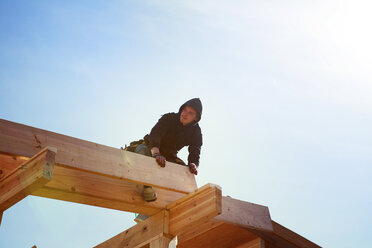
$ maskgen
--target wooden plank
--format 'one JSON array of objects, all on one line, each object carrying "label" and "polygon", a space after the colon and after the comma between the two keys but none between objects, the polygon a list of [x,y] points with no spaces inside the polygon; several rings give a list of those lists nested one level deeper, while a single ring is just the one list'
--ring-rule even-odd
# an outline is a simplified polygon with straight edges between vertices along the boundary
[{"label": "wooden plank", "polygon": [[[152,216],[146,220],[121,233],[106,241],[94,247],[97,248],[123,248],[121,247],[133,248],[142,247],[150,243],[151,248],[151,242],[163,237],[164,233],[168,233],[168,224],[169,214],[167,210],[163,210],[158,213]],[[154,242],[160,245],[163,239],[160,239],[160,243]]]},{"label": "wooden plank", "polygon": [[261,238],[257,238],[253,240],[252,240],[240,245],[235,247],[236,248],[265,248],[265,241]]},{"label": "wooden plank", "polygon": [[48,147],[41,151],[29,160],[24,163],[4,177],[0,181],[0,210],[3,211],[10,207],[27,196],[37,189],[41,187],[51,180],[53,173],[54,164],[55,160],[56,150],[57,149]]},{"label": "wooden plank", "polygon": [[221,200],[222,196],[221,193],[221,189],[218,185],[208,184],[199,189],[183,197],[167,206],[170,213],[169,226],[169,233],[174,236],[176,236],[207,221],[217,215],[221,213],[222,208]]},{"label": "wooden plank", "polygon": [[186,241],[182,241],[180,236],[179,236],[177,248],[226,248],[235,247],[257,238],[257,236],[246,230],[236,225],[226,224],[228,223],[221,223],[223,224],[216,227],[193,238]]},{"label": "wooden plank", "polygon": [[139,213],[148,215],[152,215],[158,212],[172,202],[185,195],[184,194],[162,189],[156,189],[159,198],[153,202],[148,202],[144,201],[142,195],[143,185],[139,185],[132,182],[110,177],[103,177],[100,175],[78,170],[73,170],[64,167],[56,166],[54,170],[53,179],[42,188],[34,192],[33,195],[79,203],[96,206],[119,210]]},{"label": "wooden plank", "polygon": [[211,219],[187,231],[182,233],[183,234],[178,235],[178,239],[179,243],[182,243],[192,239],[209,231],[214,228],[219,226],[223,224],[223,222],[212,219]]},{"label": "wooden plank", "polygon": [[268,207],[255,204],[238,200],[230,197],[222,197],[222,213],[214,218],[216,220],[221,221],[226,223],[235,224],[244,227],[261,230],[269,231],[273,231],[271,219]]},{"label": "wooden plank", "polygon": [[310,241],[298,234],[284,227],[273,221],[272,222],[273,228],[272,232],[265,231],[254,229],[246,229],[253,233],[254,233],[269,242],[271,246],[282,248],[321,248],[318,245]]},{"label": "wooden plank", "polygon": [[12,122],[0,119],[0,153],[30,157],[39,151],[44,147],[49,146],[55,147],[59,150],[56,159],[56,164],[67,167],[130,181],[139,184],[144,184],[182,193],[189,193],[197,188],[195,178],[193,174],[189,172],[188,168],[174,163],[168,162],[165,168],[158,166],[153,158],[133,153],[87,141],[55,133]]},{"label": "wooden plank", "polygon": [[171,238],[164,236],[162,236],[157,239],[150,242],[150,246],[148,247],[153,248],[168,248],[169,246],[169,244],[171,240]]},{"label": "wooden plank", "polygon": [[274,233],[278,236],[289,241],[294,244],[298,247],[305,248],[317,248],[321,247],[317,245],[309,240],[294,232],[274,221],[272,221],[273,225]]}]

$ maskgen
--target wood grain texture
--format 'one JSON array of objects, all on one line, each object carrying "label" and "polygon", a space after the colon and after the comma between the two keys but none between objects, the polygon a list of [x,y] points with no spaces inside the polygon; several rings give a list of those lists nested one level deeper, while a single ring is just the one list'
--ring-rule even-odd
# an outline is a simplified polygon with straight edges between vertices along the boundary
[{"label": "wood grain texture", "polygon": [[319,248],[321,247],[298,234],[280,225],[274,221],[272,221],[273,231],[271,232],[260,230],[247,228],[250,232],[254,233],[270,243],[270,247],[287,248]]},{"label": "wood grain texture", "polygon": [[249,241],[256,239],[257,237],[256,235],[239,227],[239,226],[222,223],[223,224],[213,228],[208,231],[201,234],[185,241],[182,241],[181,239],[177,240],[179,241],[177,248],[234,248],[239,245],[243,244]]},{"label": "wood grain texture", "polygon": [[148,202],[144,201],[142,195],[143,185],[139,185],[132,182],[104,176],[79,170],[73,170],[64,167],[56,166],[54,172],[53,179],[42,188],[37,191],[33,192],[33,195],[79,203],[96,206],[119,210],[144,214],[148,215],[152,215],[158,212],[172,202],[185,195],[181,193],[160,189],[156,189],[159,198],[153,202]]},{"label": "wood grain texture", "polygon": [[[162,211],[166,217],[161,223],[159,213],[156,214],[135,226],[108,240],[97,247],[101,248],[106,247],[137,247],[135,246],[129,245],[135,234],[136,233],[141,236],[141,228],[146,228],[146,230],[152,229],[156,230],[150,232],[143,238],[139,244],[143,246],[160,237],[166,237],[171,238],[191,228],[197,227],[198,225],[203,223],[212,218],[221,212],[221,200],[222,196],[220,187],[212,184],[207,184],[199,189],[171,203]],[[135,242],[136,246],[139,242]],[[151,243],[149,247],[153,247]]]},{"label": "wood grain texture", "polygon": [[133,182],[139,184],[144,184],[182,193],[188,193],[198,188],[193,174],[189,172],[188,168],[174,163],[168,162],[166,167],[162,168],[158,166],[153,158],[83,140],[55,133],[32,127],[0,119],[0,153],[29,157],[33,156],[43,148],[47,146],[57,147],[58,151],[56,158],[56,164],[67,167],[86,171]]},{"label": "wood grain texture", "polygon": [[171,240],[171,238],[163,236],[158,238],[157,239],[150,242],[150,246],[148,247],[153,248],[168,248],[169,244]]},{"label": "wood grain texture", "polygon": [[169,234],[176,236],[184,232],[208,221],[208,220],[221,213],[221,200],[222,196],[221,193],[221,189],[218,185],[208,184],[170,204],[167,208],[170,212],[169,227]]},{"label": "wood grain texture", "polygon": [[268,207],[255,204],[234,199],[230,197],[222,197],[222,213],[214,218],[225,223],[235,224],[243,227],[247,227],[260,230],[273,231],[271,219]]},{"label": "wood grain texture", "polygon": [[23,163],[30,159],[27,157],[17,156],[13,156],[5,154],[1,154],[0,152],[0,180]]},{"label": "wood grain texture", "polygon": [[27,196],[37,189],[41,187],[51,180],[53,173],[56,151],[56,149],[48,147],[41,151],[29,160],[25,162],[18,167],[14,170],[10,172],[4,177],[0,179],[0,210],[3,211],[10,207]]},{"label": "wood grain texture", "polygon": [[[167,233],[169,215],[167,210],[163,210],[144,221],[123,232],[104,242],[94,247],[97,248],[120,248],[124,247],[129,248],[137,248],[142,247],[148,244],[152,247],[150,242],[158,240],[162,241],[165,233]],[[162,243],[160,241],[159,245]],[[168,237],[165,238],[168,239]]]}]

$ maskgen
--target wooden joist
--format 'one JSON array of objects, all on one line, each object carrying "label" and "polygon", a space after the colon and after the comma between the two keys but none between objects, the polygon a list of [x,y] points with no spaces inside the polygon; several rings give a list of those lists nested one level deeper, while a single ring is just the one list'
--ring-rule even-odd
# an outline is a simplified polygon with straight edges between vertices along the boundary
[{"label": "wooden joist", "polygon": [[207,221],[217,215],[221,213],[222,209],[222,202],[221,204],[222,195],[221,188],[217,185],[212,184],[208,184],[195,191],[173,202],[166,207],[170,212],[169,229],[169,233],[174,236],[178,235]]},{"label": "wooden joist", "polygon": [[58,153],[56,157],[56,165],[65,167],[71,169],[79,170],[128,181],[138,184],[143,184],[181,193],[189,193],[197,188],[194,175],[190,173],[187,167],[168,162],[165,169],[158,166],[153,158],[133,153],[87,141],[55,133],[0,119],[0,153],[20,156],[31,157],[45,147],[50,146],[58,149]]},{"label": "wooden joist", "polygon": [[[109,248],[129,247],[127,248],[141,247],[147,244],[150,244],[150,248],[155,247],[160,243],[162,244],[172,237],[176,236],[207,221],[220,213],[222,208],[221,203],[221,190],[219,186],[210,184],[208,184],[170,204],[162,211],[129,229],[95,247],[100,248],[111,247]],[[159,239],[159,238],[164,237],[166,238]]]},{"label": "wooden joist", "polygon": [[222,214],[218,215],[213,219],[226,223],[228,223],[250,228],[255,229],[267,231],[273,231],[273,228],[271,220],[270,213],[268,207],[260,205],[242,201],[229,197],[223,197],[222,202]]},{"label": "wooden joist", "polygon": [[0,180],[0,211],[4,211],[36,190],[44,185],[52,179],[55,159],[56,154],[57,150],[55,148],[47,147],[42,150],[37,154],[29,160],[25,162],[2,178]]},{"label": "wooden joist", "polygon": [[74,170],[56,165],[54,173],[53,179],[43,187],[33,193],[33,195],[55,199],[114,209],[123,211],[134,212],[148,215],[152,215],[164,208],[170,203],[184,195],[185,194],[162,189],[156,189],[158,196],[157,202],[148,202],[144,201],[142,195],[143,185],[139,185],[132,182],[110,177],[106,177],[96,174],[78,170]]}]

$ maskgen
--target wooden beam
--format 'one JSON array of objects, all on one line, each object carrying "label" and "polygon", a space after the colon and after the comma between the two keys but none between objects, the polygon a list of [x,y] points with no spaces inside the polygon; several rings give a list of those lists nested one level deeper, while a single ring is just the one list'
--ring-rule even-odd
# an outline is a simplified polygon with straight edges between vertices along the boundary
[{"label": "wooden beam", "polygon": [[166,234],[168,233],[168,226],[169,214],[167,210],[163,210],[158,213],[152,216],[146,220],[121,233],[106,241],[94,247],[97,248],[119,248],[123,247],[130,248],[137,248],[142,247],[150,243],[150,247],[152,247],[151,244],[152,241],[156,241],[153,245],[158,243],[163,240],[162,238],[159,242],[155,240],[157,240],[165,236],[169,238]]},{"label": "wooden beam", "polygon": [[[221,190],[219,186],[211,184],[207,184],[199,189],[169,204],[166,208],[159,213],[153,216],[97,246],[98,248],[113,247],[140,247],[150,243],[150,247],[158,245],[159,241],[161,245],[168,239],[161,239],[157,241],[154,241],[152,246],[150,242],[164,236],[165,237],[170,238],[178,235],[207,221],[220,213],[222,208],[221,203]],[[148,231],[143,235],[144,230]],[[163,216],[168,216],[165,218],[161,217]]]},{"label": "wooden beam", "polygon": [[179,243],[183,243],[196,237],[208,232],[208,231],[212,230],[212,229],[224,224],[223,222],[212,219],[211,219],[201,224],[177,236],[178,238]]},{"label": "wooden beam", "polygon": [[318,245],[310,241],[298,234],[282,226],[274,221],[272,221],[273,231],[271,232],[260,230],[247,228],[250,232],[254,233],[264,239],[271,244],[271,246],[282,248],[321,248]]},{"label": "wooden beam", "polygon": [[317,248],[321,247],[319,246],[307,239],[296,233],[274,221],[272,221],[274,231],[275,235],[276,235],[294,244],[298,247],[307,248]]},{"label": "wooden beam", "polygon": [[56,148],[47,147],[42,150],[32,158],[21,165],[13,171],[8,174],[7,176],[0,179],[0,210],[3,211],[7,209],[30,194],[37,189],[41,187],[51,180],[53,173],[53,171],[56,153]]},{"label": "wooden beam", "polygon": [[144,184],[182,193],[189,193],[197,188],[195,178],[193,174],[189,172],[188,168],[174,163],[168,162],[165,168],[159,167],[153,158],[133,153],[87,141],[43,130],[20,124],[0,119],[0,153],[30,157],[46,146],[56,147],[58,151],[56,158],[56,165],[63,166],[67,168],[81,170],[101,175],[129,181],[138,184]]},{"label": "wooden beam", "polygon": [[187,195],[168,205],[166,209],[168,209],[170,213],[169,228],[169,233],[174,236],[176,236],[207,221],[217,215],[221,213],[222,207],[221,199],[222,197],[221,189],[218,185],[208,184],[199,189]]},{"label": "wooden beam", "polygon": [[254,229],[269,231],[273,231],[273,228],[269,211],[268,207],[247,202],[242,201],[228,197],[222,197],[222,214],[218,215],[213,219],[227,223],[238,225],[242,227],[246,227]]},{"label": "wooden beam", "polygon": [[153,215],[166,207],[170,203],[185,195],[185,194],[162,189],[156,189],[159,198],[153,202],[148,202],[144,201],[142,195],[143,185],[139,185],[132,182],[110,177],[106,177],[96,174],[78,170],[74,170],[56,165],[54,172],[53,179],[43,187],[33,193],[33,195],[79,203],[96,206],[119,210],[139,213],[149,215]]},{"label": "wooden beam", "polygon": [[235,247],[236,248],[265,248],[265,241],[261,238],[257,238],[253,240],[240,245]]}]

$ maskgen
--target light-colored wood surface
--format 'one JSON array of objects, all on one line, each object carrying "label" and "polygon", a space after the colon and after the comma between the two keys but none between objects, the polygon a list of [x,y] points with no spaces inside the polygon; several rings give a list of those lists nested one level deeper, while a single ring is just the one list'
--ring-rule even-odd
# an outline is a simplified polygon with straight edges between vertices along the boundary
[{"label": "light-colored wood surface", "polygon": [[187,193],[191,192],[197,188],[194,176],[187,167],[168,162],[165,168],[158,166],[153,158],[83,140],[51,132],[28,126],[0,119],[0,153],[29,157],[33,156],[43,148],[47,146],[57,147],[58,151],[56,158],[56,164],[61,166],[90,172],[133,182],[139,184],[144,184],[182,193]]},{"label": "light-colored wood surface", "polygon": [[41,187],[51,180],[53,173],[55,159],[56,153],[56,149],[48,147],[45,148],[29,160],[25,162],[18,167],[14,170],[10,172],[4,177],[0,179],[0,210],[3,211],[10,207],[27,196],[37,189]]},{"label": "light-colored wood surface", "polygon": [[225,224],[223,222],[212,219],[209,219],[209,220],[187,231],[182,233],[183,234],[178,235],[178,242],[181,243],[185,242],[196,237],[205,233],[214,228],[223,224]]},{"label": "light-colored wood surface", "polygon": [[244,227],[246,227],[268,231],[273,231],[270,214],[268,207],[247,202],[242,201],[228,197],[222,197],[222,213],[214,218],[222,222],[234,224]]},{"label": "light-colored wood surface", "polygon": [[223,224],[211,229],[210,230],[183,242],[180,238],[177,248],[234,248],[239,245],[247,242],[257,238],[257,236],[245,230],[238,226],[224,223]]},{"label": "light-colored wood surface", "polygon": [[100,175],[78,170],[73,170],[64,167],[56,166],[54,172],[53,179],[42,188],[34,192],[33,195],[62,200],[90,205],[125,211],[139,213],[148,215],[152,215],[158,212],[172,202],[185,195],[181,193],[160,189],[156,189],[159,198],[154,202],[148,202],[144,201],[142,195],[143,185],[139,185],[132,182],[110,177],[104,177]]},{"label": "light-colored wood surface", "polygon": [[221,189],[218,185],[208,184],[199,189],[183,197],[167,206],[167,210],[168,208],[170,213],[169,226],[169,233],[175,236],[180,234],[190,229],[195,228],[199,225],[204,223],[215,216],[221,213],[221,200],[222,196]]},{"label": "light-colored wood surface", "polygon": [[168,248],[169,246],[170,240],[171,242],[171,238],[163,236],[157,239],[150,242],[150,246],[148,247],[153,248]]},{"label": "light-colored wood surface", "polygon": [[152,216],[146,220],[121,233],[106,241],[96,246],[96,248],[120,248],[124,247],[129,248],[138,248],[150,243],[151,241],[156,240],[164,236],[164,233],[168,233],[168,222],[169,214],[167,210],[163,210],[158,213]]},{"label": "light-colored wood surface", "polygon": [[[207,184],[199,189],[175,201],[167,206],[160,214],[164,212],[164,216],[163,221],[159,221],[159,213],[149,218],[137,225],[119,234],[98,246],[99,248],[108,247],[137,247],[129,244],[134,238],[128,234],[136,233],[141,234],[141,228],[145,228],[146,230],[153,229],[156,231],[149,231],[144,238],[139,244],[143,246],[153,240],[163,236],[170,238],[178,235],[207,221],[221,212],[221,190],[219,186],[211,184]],[[161,230],[158,226],[162,226]],[[161,234],[158,233],[162,230]],[[138,242],[135,243],[137,246]]]}]

